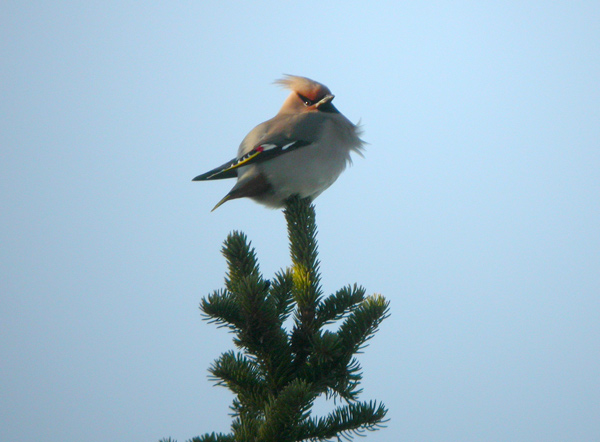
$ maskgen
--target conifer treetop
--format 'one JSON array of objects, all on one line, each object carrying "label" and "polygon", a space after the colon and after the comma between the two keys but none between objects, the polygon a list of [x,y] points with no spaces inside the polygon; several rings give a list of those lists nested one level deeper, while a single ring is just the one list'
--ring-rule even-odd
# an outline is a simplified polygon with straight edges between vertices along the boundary
[{"label": "conifer treetop", "polygon": [[[375,401],[359,401],[362,370],[356,357],[378,330],[380,324],[389,314],[389,302],[381,295],[366,295],[365,289],[355,284],[346,286],[325,297],[322,290],[316,237],[317,233],[314,207],[309,200],[292,197],[287,201],[284,213],[287,224],[292,266],[280,271],[270,280],[264,279],[260,271],[255,251],[243,233],[234,231],[226,238],[222,251],[228,266],[224,289],[217,290],[201,300],[200,307],[205,319],[232,332],[237,350],[223,353],[208,370],[215,385],[227,387],[236,396],[231,406],[233,420],[230,433],[212,433],[193,438],[190,442],[285,442],[337,440],[377,429],[384,423],[387,410],[383,404]],[[327,416],[313,417],[310,412],[315,399],[322,395],[342,401]]]}]

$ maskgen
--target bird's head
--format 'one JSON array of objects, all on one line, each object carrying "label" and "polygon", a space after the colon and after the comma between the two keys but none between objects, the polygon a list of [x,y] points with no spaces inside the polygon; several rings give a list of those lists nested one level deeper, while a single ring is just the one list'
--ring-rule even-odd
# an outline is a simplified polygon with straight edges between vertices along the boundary
[{"label": "bird's head", "polygon": [[286,113],[323,112],[338,112],[331,102],[334,97],[329,88],[322,84],[308,78],[297,76],[286,75],[285,77],[275,82],[275,83],[292,91],[284,103],[279,112],[281,114]]}]

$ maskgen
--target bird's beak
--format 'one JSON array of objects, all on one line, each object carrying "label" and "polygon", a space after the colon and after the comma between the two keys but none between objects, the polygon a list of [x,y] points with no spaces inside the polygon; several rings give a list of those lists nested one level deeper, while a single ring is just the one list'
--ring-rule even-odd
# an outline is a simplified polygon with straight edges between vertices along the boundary
[{"label": "bird's beak", "polygon": [[329,94],[324,97],[318,102],[315,105],[316,108],[318,108],[321,106],[331,102],[334,98],[336,96]]}]

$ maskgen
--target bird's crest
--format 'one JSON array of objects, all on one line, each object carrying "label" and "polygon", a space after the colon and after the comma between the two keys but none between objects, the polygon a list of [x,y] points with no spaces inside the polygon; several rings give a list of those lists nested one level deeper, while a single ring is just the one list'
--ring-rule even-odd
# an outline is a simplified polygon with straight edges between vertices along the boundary
[{"label": "bird's crest", "polygon": [[275,81],[276,84],[300,94],[312,100],[318,100],[323,97],[332,93],[327,86],[305,77],[289,75],[285,75],[284,78]]}]

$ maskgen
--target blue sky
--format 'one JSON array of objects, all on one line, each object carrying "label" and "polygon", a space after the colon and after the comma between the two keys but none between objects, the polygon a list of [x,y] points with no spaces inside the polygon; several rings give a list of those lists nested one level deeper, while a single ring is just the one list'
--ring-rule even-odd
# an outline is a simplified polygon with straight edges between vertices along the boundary
[{"label": "blue sky", "polygon": [[220,353],[232,347],[230,335],[200,320],[199,299],[223,285],[225,263],[218,250],[229,231],[243,230],[253,242],[266,278],[290,263],[283,214],[246,201],[232,201],[210,214],[210,209],[231,188],[231,182],[191,183],[195,176],[230,159],[248,130],[276,113],[287,93],[271,83],[285,73],[308,76],[325,84],[336,94],[335,104],[350,120],[363,123],[367,150],[316,203],[323,288],[328,293],[355,281],[391,300],[391,314],[360,359],[365,372],[363,400],[381,399],[390,410],[388,428],[368,435],[368,441],[534,441],[599,440],[600,436],[600,320],[600,4],[596,2],[286,2],[6,2],[0,6],[0,152],[0,297],[0,439],[26,441],[155,441],[168,435],[182,441],[205,432],[229,430],[230,393],[209,383],[206,369]]}]

